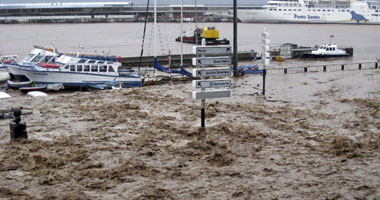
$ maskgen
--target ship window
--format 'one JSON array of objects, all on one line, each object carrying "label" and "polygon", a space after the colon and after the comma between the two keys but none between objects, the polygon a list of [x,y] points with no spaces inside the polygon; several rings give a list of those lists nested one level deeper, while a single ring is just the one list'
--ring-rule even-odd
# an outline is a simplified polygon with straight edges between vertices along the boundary
[{"label": "ship window", "polygon": [[322,10],[324,12],[327,10]]},{"label": "ship window", "polygon": [[330,10],[326,10],[329,12],[330,12]]},{"label": "ship window", "polygon": [[86,72],[90,71],[90,69],[89,65],[84,65],[84,71],[88,71]]},{"label": "ship window", "polygon": [[81,59],[77,62],[80,63],[84,63],[88,60],[84,59]]},{"label": "ship window", "polygon": [[103,65],[99,67],[99,71],[102,72],[107,72],[107,66]]},{"label": "ship window", "polygon": [[95,63],[97,61],[93,60],[89,60],[88,63]]},{"label": "ship window", "polygon": [[75,71],[75,65],[70,65],[70,71]]},{"label": "ship window", "polygon": [[269,9],[271,11],[274,9]]},{"label": "ship window", "polygon": [[298,9],[298,11],[301,11],[301,9]]},{"label": "ship window", "polygon": [[277,11],[277,9],[274,9],[274,11]]},{"label": "ship window", "polygon": [[98,66],[97,65],[93,65],[92,67],[91,65],[91,72],[98,72]]},{"label": "ship window", "polygon": [[335,51],[335,47],[333,47],[332,50]]},{"label": "ship window", "polygon": [[313,11],[316,11],[314,8]]},{"label": "ship window", "polygon": [[69,69],[69,65],[65,65],[65,69]]},{"label": "ship window", "polygon": [[115,72],[112,66],[109,66],[109,72]]},{"label": "ship window", "polygon": [[293,9],[293,11],[296,11],[298,9]]},{"label": "ship window", "polygon": [[319,8],[318,11],[321,11]]},{"label": "ship window", "polygon": [[287,9],[284,9],[284,11],[287,11]]},{"label": "ship window", "polygon": [[346,10],[346,12],[351,12],[348,10]]},{"label": "ship window", "polygon": [[282,11],[282,9],[279,9],[279,11]]},{"label": "ship window", "polygon": [[99,61],[96,63],[101,64],[106,63],[103,61]]},{"label": "ship window", "polygon": [[81,73],[82,69],[82,65],[78,65],[77,67],[77,71],[80,71]]}]

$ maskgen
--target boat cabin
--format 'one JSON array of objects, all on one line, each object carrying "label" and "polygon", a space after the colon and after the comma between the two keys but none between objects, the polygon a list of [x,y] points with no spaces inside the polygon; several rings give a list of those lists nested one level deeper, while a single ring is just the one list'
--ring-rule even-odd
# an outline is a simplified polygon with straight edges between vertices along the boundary
[{"label": "boat cabin", "polygon": [[321,45],[319,48],[320,50],[325,51],[336,51],[337,49],[337,45],[328,44],[326,45]]},{"label": "boat cabin", "polygon": [[121,65],[121,63],[114,62],[108,61],[98,60],[83,58],[78,57],[74,57],[62,55],[57,59],[56,64],[60,65],[61,72],[62,71],[76,72],[83,73],[92,73],[108,75],[113,75],[117,76],[118,74],[118,69]]},{"label": "boat cabin", "polygon": [[48,50],[38,48],[34,48],[23,60],[24,62],[39,63],[55,63],[55,61],[59,55],[59,54],[56,53]]}]

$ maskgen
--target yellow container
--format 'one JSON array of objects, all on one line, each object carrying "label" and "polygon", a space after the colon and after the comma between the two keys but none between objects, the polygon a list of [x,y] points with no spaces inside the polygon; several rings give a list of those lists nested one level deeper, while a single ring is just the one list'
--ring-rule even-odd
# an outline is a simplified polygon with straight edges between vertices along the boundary
[{"label": "yellow container", "polygon": [[202,37],[208,39],[218,39],[219,37],[219,31],[214,29],[216,28],[214,27],[205,27],[204,29],[203,27]]}]

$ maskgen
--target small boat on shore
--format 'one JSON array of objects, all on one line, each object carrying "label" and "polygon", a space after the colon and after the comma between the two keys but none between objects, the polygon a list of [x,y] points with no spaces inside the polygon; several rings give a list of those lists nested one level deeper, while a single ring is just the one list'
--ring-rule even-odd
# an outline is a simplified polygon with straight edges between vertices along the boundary
[{"label": "small boat on shore", "polygon": [[33,84],[32,83],[31,81],[17,82],[16,82],[9,80],[7,82],[7,89],[18,89],[24,87],[29,87]]},{"label": "small boat on shore", "polygon": [[[185,34],[182,38],[183,43],[197,44],[200,45],[202,44],[202,39],[205,39],[206,43],[206,45],[226,45],[230,44],[230,41],[225,38],[223,39],[219,39],[219,30],[216,30],[215,27],[206,27],[202,29],[199,28],[195,29],[192,35]],[[176,38],[175,41],[180,42],[181,42],[181,38],[180,36]]]},{"label": "small boat on shore", "polygon": [[248,74],[259,74],[263,73],[263,70],[260,70],[258,66],[256,65],[247,65],[245,66],[238,66],[238,71],[241,75]]},{"label": "small boat on shore", "polygon": [[42,86],[27,87],[22,87],[18,89],[23,93],[26,93],[36,91],[44,91],[48,88],[47,87],[46,85],[40,85]]}]

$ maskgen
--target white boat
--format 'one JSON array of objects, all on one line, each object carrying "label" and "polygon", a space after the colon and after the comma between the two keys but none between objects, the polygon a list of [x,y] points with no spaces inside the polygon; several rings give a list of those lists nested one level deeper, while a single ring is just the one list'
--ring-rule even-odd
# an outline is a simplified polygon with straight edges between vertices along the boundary
[{"label": "white boat", "polygon": [[348,57],[349,55],[346,51],[339,49],[338,49],[337,45],[333,44],[323,44],[325,45],[320,45],[320,46],[317,50],[313,50],[311,53],[307,53],[303,55],[306,57],[309,58],[322,58],[341,57]]},{"label": "white boat", "polygon": [[370,1],[362,0],[364,1],[352,0],[269,0],[264,6],[254,7],[239,7],[237,14],[239,19],[243,22],[281,23],[326,23],[359,24],[380,24],[380,5],[378,1]]},{"label": "white boat", "polygon": [[[142,86],[142,79],[137,73],[131,72],[126,72],[123,74],[118,71],[121,66],[121,62],[117,62],[70,56],[62,55],[57,58],[55,64],[59,67],[48,67],[35,65],[31,68],[18,68],[22,73],[35,84],[51,84],[62,83],[65,88],[70,87],[88,87],[93,86],[97,87],[102,84],[107,85],[111,83],[121,83],[125,87],[138,87]],[[10,66],[10,68],[14,68],[16,66]]]},{"label": "white boat", "polygon": [[[54,63],[56,58],[60,55],[54,51],[56,50],[51,49],[43,48],[36,46],[35,46],[23,60],[17,63],[11,63],[7,64],[7,66],[9,73],[13,76],[19,81],[29,81],[29,80],[20,70],[20,68],[30,68],[37,63]],[[9,67],[9,66],[13,66],[14,67]]]},{"label": "white boat", "polygon": [[309,53],[304,54],[304,57],[311,58],[324,58],[341,57],[348,57],[349,55],[347,52],[341,49],[340,50],[336,44],[332,44],[332,40],[333,36],[330,36],[331,38],[329,42],[329,43],[318,46],[320,47],[316,50],[314,50]]}]

